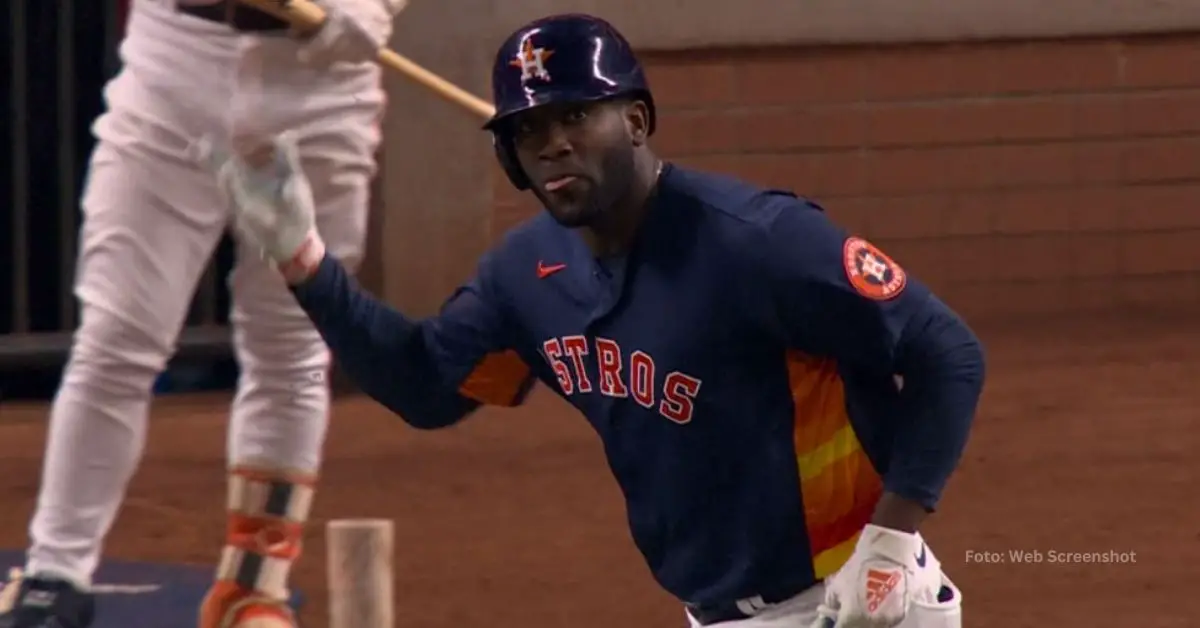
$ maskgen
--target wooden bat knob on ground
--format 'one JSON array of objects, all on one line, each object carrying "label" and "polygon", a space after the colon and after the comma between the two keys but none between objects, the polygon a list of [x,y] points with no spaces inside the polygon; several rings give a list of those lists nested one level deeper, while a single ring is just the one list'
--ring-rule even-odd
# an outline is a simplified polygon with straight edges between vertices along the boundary
[{"label": "wooden bat knob on ground", "polygon": [[[494,106],[424,68],[406,57],[386,48],[381,48],[378,55],[379,64],[397,71],[421,85],[433,91],[441,97],[483,118],[490,118],[495,112]],[[244,4],[250,6],[288,22],[302,31],[313,31],[321,27],[326,18],[326,13],[321,7],[308,0],[238,0]]]},{"label": "wooden bat knob on ground", "polygon": [[394,530],[393,521],[380,519],[329,520],[326,527],[328,565],[327,570],[327,582],[329,597],[330,628],[394,628],[393,572]]}]

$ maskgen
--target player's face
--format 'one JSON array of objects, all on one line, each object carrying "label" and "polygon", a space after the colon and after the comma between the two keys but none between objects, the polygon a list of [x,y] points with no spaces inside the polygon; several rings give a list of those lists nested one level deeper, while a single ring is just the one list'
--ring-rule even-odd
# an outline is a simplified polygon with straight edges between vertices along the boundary
[{"label": "player's face", "polygon": [[533,191],[557,222],[568,227],[584,227],[590,225],[627,194],[634,176],[634,149],[644,138],[645,106],[639,102],[608,101],[596,103],[556,104],[536,108],[517,115],[512,126],[518,161],[531,180]]}]

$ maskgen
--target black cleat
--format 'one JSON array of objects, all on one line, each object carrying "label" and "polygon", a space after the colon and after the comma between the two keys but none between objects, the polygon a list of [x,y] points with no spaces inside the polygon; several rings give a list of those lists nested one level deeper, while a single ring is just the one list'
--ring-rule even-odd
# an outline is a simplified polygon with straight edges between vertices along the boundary
[{"label": "black cleat", "polygon": [[88,628],[93,622],[95,603],[93,595],[79,590],[69,583],[61,580],[25,577],[19,584],[11,582],[6,586],[18,586],[13,607],[0,613],[0,628]]}]

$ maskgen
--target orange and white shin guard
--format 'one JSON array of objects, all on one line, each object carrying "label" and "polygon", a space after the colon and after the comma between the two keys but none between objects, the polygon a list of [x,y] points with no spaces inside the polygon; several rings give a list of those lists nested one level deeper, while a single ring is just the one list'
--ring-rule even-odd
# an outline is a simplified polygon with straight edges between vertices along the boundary
[{"label": "orange and white shin guard", "polygon": [[200,609],[199,628],[295,628],[296,621],[288,604],[288,578],[292,563],[300,557],[303,526],[308,518],[314,494],[316,476],[273,469],[237,467],[229,474],[227,539],[216,575],[216,581],[206,596]]}]

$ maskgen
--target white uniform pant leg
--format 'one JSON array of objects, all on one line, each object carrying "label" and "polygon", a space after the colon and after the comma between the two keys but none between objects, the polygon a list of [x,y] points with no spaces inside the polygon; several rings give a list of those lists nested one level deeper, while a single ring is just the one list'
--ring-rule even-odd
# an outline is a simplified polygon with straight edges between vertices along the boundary
[{"label": "white uniform pant leg", "polygon": [[[818,584],[775,606],[767,609],[752,618],[712,624],[703,628],[809,628],[817,618],[817,609],[824,598],[824,585]],[[690,628],[702,628],[689,613],[687,617]]]},{"label": "white uniform pant leg", "polygon": [[[147,430],[147,414],[153,383],[174,351],[176,340],[197,283],[224,228],[227,214],[211,176],[187,162],[165,159],[139,145],[119,149],[102,140],[94,152],[82,202],[83,219],[75,289],[81,308],[81,322],[75,334],[69,360],[52,406],[41,489],[31,525],[27,572],[57,575],[87,586],[99,560],[102,542],[114,520],[128,482],[141,457]],[[139,130],[139,123],[124,113],[109,113],[109,122],[144,136],[152,146],[155,134]]]},{"label": "white uniform pant leg", "polygon": [[[239,390],[233,404],[228,443],[230,465],[275,468],[306,473],[318,473],[329,416],[330,394],[327,377],[331,362],[330,352],[273,267],[261,259],[257,251],[242,246],[231,282],[234,303],[231,319],[235,327],[235,346],[242,368]],[[317,226],[330,252],[353,272],[361,263],[365,246],[372,167],[377,141],[377,107],[372,106],[328,116],[333,124],[299,129],[302,165],[311,182],[317,209]]]}]

